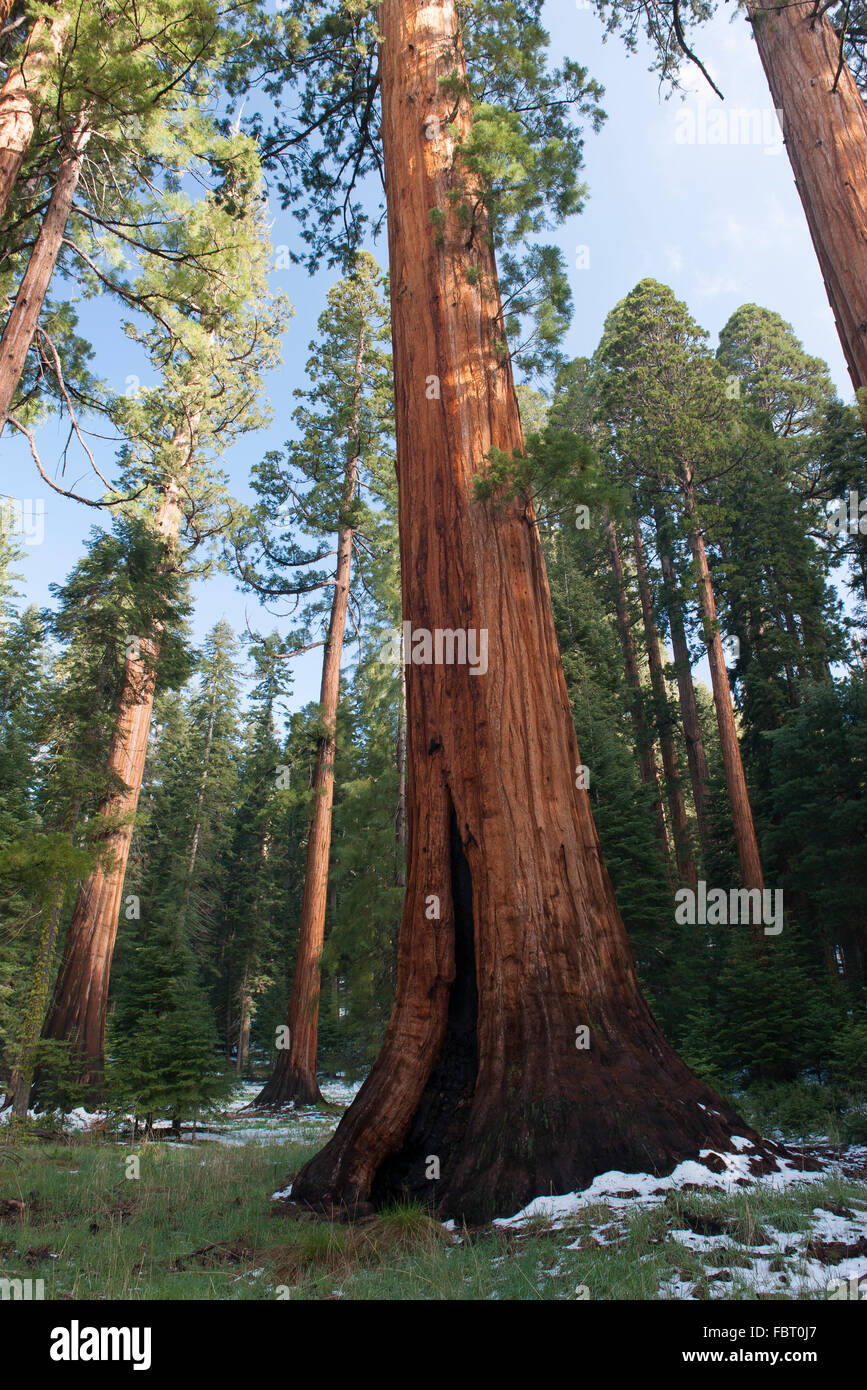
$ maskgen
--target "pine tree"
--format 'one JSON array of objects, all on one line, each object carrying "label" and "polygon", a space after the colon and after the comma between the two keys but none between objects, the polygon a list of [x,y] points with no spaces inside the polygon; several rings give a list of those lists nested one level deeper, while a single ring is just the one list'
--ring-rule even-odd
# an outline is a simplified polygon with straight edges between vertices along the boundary
[{"label": "pine tree", "polygon": [[385,634],[372,628],[361,660],[356,666],[342,702],[336,769],[338,794],[335,805],[331,873],[331,903],[322,970],[332,984],[332,992],[323,994],[326,1016],[321,1045],[323,1061],[359,1072],[368,1068],[380,1050],[393,1001],[396,978],[396,941],[404,890],[404,847],[399,836],[400,775],[395,754],[401,717],[402,668],[382,659]]},{"label": "pine tree", "polygon": [[605,564],[604,530],[600,518],[595,530],[580,530],[573,526],[545,527],[544,536],[554,611],[567,686],[595,823],[643,985],[667,1034],[674,1012],[669,1004],[670,949],[674,932],[672,893],[652,816],[656,790],[641,779],[638,749],[622,732],[633,696],[618,650],[616,635],[616,603]]},{"label": "pine tree", "polygon": [[[37,88],[46,123],[20,173],[21,196],[13,198],[6,215],[10,253],[1,268],[2,286],[14,300],[0,340],[0,432],[8,419],[22,431],[35,397],[48,402],[52,395],[70,408],[86,382],[76,380],[77,360],[67,360],[68,342],[56,340],[40,320],[56,265],[86,294],[113,292],[123,306],[165,327],[162,305],[139,277],[158,279],[168,270],[211,276],[215,294],[220,288],[220,266],[212,266],[213,242],[188,189],[214,169],[243,180],[247,141],[229,133],[216,140],[216,121],[211,112],[219,100],[221,67],[255,24],[259,5],[247,0],[225,7],[186,0],[151,0],[116,5],[109,25],[98,8],[57,1],[57,14],[36,23],[63,30],[62,53],[49,63]],[[87,405],[115,416],[121,403],[103,390],[86,392]],[[27,371],[35,355],[43,371]],[[0,117],[0,166],[2,162],[2,121]]]},{"label": "pine tree", "polygon": [[786,894],[803,926],[811,929],[814,943],[824,943],[831,974],[842,979],[856,997],[867,984],[867,949],[862,908],[865,884],[863,847],[865,831],[864,769],[867,756],[867,685],[863,673],[856,673],[842,683],[822,682],[806,688],[799,708],[789,714],[782,727],[768,735],[770,744],[767,842]]},{"label": "pine tree", "polygon": [[110,1040],[109,1084],[114,1105],[132,1108],[150,1130],[156,1117],[168,1116],[178,1136],[183,1119],[198,1116],[227,1094],[227,1079],[216,1059],[216,1037],[213,1019],[191,951],[178,937],[172,925],[141,931],[133,959],[112,1017]]},{"label": "pine tree", "polygon": [[681,525],[690,547],[705,644],[710,666],[730,809],[735,828],[742,881],[747,888],[763,888],[763,874],[733,712],[699,501],[699,491],[723,471],[735,468],[737,460],[733,414],[721,374],[704,343],[706,336],[668,289],[653,281],[643,281],[610,313],[598,355],[604,371],[601,387],[602,401],[617,422],[618,448],[658,489],[670,486],[679,494]]},{"label": "pine tree", "polygon": [[[211,248],[207,271],[183,261],[158,276],[152,264],[141,271],[139,285],[164,306],[158,327],[129,327],[131,336],[140,335],[161,378],[159,386],[140,392],[123,406],[122,419],[129,444],[123,452],[127,485],[136,498],[133,508],[151,537],[151,583],[168,591],[189,572],[198,545],[229,527],[232,514],[213,460],[237,437],[263,421],[256,405],[264,371],[275,362],[281,301],[273,302],[265,284],[268,249],[258,191],[258,166],[249,142],[237,137],[230,143],[238,162],[225,180],[191,211],[186,234],[207,238]],[[81,887],[70,924],[46,1030],[49,1037],[73,1041],[82,1053],[88,1086],[99,1092],[107,994],[122,889],[143,773],[156,681],[156,667],[164,638],[162,621],[157,614],[141,628],[128,631],[123,687],[118,696],[108,762],[115,781],[98,813],[102,823],[103,860]],[[181,891],[181,937],[192,881],[192,867]]]},{"label": "pine tree", "polygon": [[[269,515],[276,495],[284,521],[322,539],[319,554],[305,555],[283,537],[264,547],[270,567],[278,571],[266,591],[309,594],[328,583],[332,588],[324,648],[320,704],[321,727],[313,785],[313,802],[296,962],[287,1023],[289,1045],[282,1051],[273,1074],[256,1101],[261,1107],[321,1101],[316,1069],[321,954],[324,938],[334,785],[335,734],[345,625],[350,608],[353,557],[357,532],[364,531],[365,508],[358,493],[366,485],[381,493],[382,455],[387,428],[385,413],[390,399],[389,362],[382,345],[388,333],[382,276],[371,256],[361,254],[351,275],[330,292],[328,307],[319,322],[319,339],[312,344],[308,372],[312,382],[294,416],[303,436],[289,451],[289,475],[284,474],[276,460],[269,460],[260,474],[260,488],[268,500],[263,509]],[[325,535],[337,528],[337,559],[332,581],[308,567],[319,560]],[[303,577],[296,581],[279,571],[303,565]],[[301,475],[303,493],[291,475]]]},{"label": "pine tree", "polygon": [[[54,588],[59,606],[51,628],[66,647],[60,668],[65,684],[54,698],[52,725],[45,733],[50,742],[50,763],[39,798],[43,821],[59,836],[60,863],[50,891],[42,895],[38,959],[31,985],[27,1015],[16,1064],[15,1113],[25,1113],[39,1047],[38,1040],[51,994],[55,947],[59,939],[67,893],[76,887],[79,874],[70,874],[70,866],[80,869],[83,857],[72,852],[83,841],[91,851],[98,850],[100,836],[114,832],[114,808],[124,789],[110,756],[118,705],[125,697],[129,630],[158,624],[167,634],[159,660],[169,681],[185,669],[180,631],[187,608],[181,584],[155,581],[153,536],[137,521],[117,518],[111,533],[94,532],[89,553],[76,567],[65,586]],[[84,991],[84,1004],[105,1010],[105,997]],[[74,1045],[81,1037],[58,1031],[52,1036]],[[89,880],[98,871],[88,854]],[[147,673],[156,676],[156,660]]]},{"label": "pine tree", "polygon": [[223,878],[223,862],[229,827],[223,810],[234,803],[238,781],[238,727],[239,715],[238,650],[235,635],[226,620],[220,620],[208,634],[198,664],[199,685],[190,702],[190,745],[188,750],[186,835],[172,847],[173,869],[168,877],[172,887],[172,899],[166,902],[166,914],[172,919],[178,941],[199,940],[211,930],[227,886]]},{"label": "pine tree", "polygon": [[225,1048],[227,1059],[236,1046],[236,1070],[242,1075],[248,1066],[258,1000],[272,982],[271,966],[276,953],[280,917],[288,908],[286,885],[286,857],[280,813],[281,787],[285,769],[277,729],[278,707],[289,688],[290,669],[279,657],[281,644],[275,633],[269,639],[251,644],[257,680],[249,696],[249,709],[240,757],[225,881],[228,888],[217,910],[215,937],[219,945],[211,957],[218,974],[216,997],[219,1017],[225,1017]]}]

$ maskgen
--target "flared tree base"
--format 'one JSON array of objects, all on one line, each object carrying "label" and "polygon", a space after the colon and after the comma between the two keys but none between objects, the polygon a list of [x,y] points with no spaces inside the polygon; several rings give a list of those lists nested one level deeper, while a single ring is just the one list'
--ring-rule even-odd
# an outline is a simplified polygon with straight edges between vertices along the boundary
[{"label": "flared tree base", "polygon": [[796,1160],[778,1145],[764,1140],[686,1066],[668,1044],[640,996],[624,1007],[616,1025],[598,1023],[586,1050],[557,1035],[570,1025],[549,995],[547,1046],[520,1053],[532,1021],[526,1014],[503,1023],[480,1066],[476,987],[469,940],[458,932],[455,975],[447,991],[446,1021],[440,1044],[409,1059],[400,1041],[400,1009],[380,1058],[328,1145],[303,1168],[293,1184],[293,1201],[323,1211],[362,1215],[402,1196],[422,1201],[440,1216],[474,1224],[512,1215],[535,1198],[584,1190],[599,1174],[624,1173],[623,1188],[631,1187],[627,1175],[667,1176],[687,1161],[746,1182]]},{"label": "flared tree base", "polygon": [[[762,1139],[713,1093],[691,1078],[692,1084],[675,1100],[641,1092],[637,1106],[627,1090],[616,1091],[604,1099],[547,1094],[533,1100],[521,1094],[499,1106],[496,1102],[466,1107],[467,1121],[459,1137],[460,1117],[452,1111],[450,1121],[426,1127],[442,1096],[428,1093],[403,1143],[367,1178],[362,1134],[343,1143],[339,1131],[329,1146],[307,1164],[293,1184],[292,1201],[331,1216],[364,1217],[395,1199],[408,1198],[426,1203],[438,1216],[474,1225],[514,1214],[536,1198],[582,1191],[604,1172],[624,1174],[622,1188],[629,1190],[631,1175],[669,1176],[681,1163],[692,1162],[718,1174],[733,1171],[741,1184],[779,1169],[782,1162],[804,1167],[816,1166],[788,1153],[781,1145]],[[701,1174],[686,1173],[685,1181],[695,1181]]]},{"label": "flared tree base", "polygon": [[324,1102],[315,1073],[308,1069],[292,1065],[281,1067],[279,1061],[272,1074],[254,1101],[252,1108],[256,1110],[280,1110],[292,1107],[319,1105]]}]

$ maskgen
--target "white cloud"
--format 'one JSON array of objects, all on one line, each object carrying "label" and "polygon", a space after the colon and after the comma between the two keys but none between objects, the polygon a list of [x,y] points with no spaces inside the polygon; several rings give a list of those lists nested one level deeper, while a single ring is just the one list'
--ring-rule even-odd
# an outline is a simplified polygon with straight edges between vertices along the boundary
[{"label": "white cloud", "polygon": [[721,272],[710,274],[701,270],[695,277],[693,296],[698,299],[713,299],[725,295],[742,295],[744,292],[742,284],[737,278],[725,272]]}]

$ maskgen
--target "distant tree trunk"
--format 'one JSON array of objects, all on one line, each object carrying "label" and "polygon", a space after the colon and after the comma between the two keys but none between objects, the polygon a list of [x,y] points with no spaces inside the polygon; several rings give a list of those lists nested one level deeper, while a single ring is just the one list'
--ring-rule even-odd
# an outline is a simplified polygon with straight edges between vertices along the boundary
[{"label": "distant tree trunk", "polygon": [[[353,541],[353,528],[342,524],[338,530],[337,564],[327,640],[325,644],[320,700],[322,722],[328,732],[319,739],[313,785],[313,808],[308,844],[297,954],[288,1014],[289,1045],[280,1051],[275,1068],[255,1102],[260,1107],[279,1108],[288,1104],[315,1104],[322,1100],[316,1069],[321,972],[320,963],[324,937],[331,838],[337,715],[342,654],[349,595]],[[356,361],[356,400],[351,432],[353,455],[347,463],[341,510],[345,514],[354,500],[358,479],[359,460],[355,453],[365,336],[360,333]]]},{"label": "distant tree trunk", "polygon": [[248,1062],[252,1011],[252,997],[249,968],[245,968],[241,983],[239,994],[240,1013],[236,1065],[236,1070],[239,1076],[245,1071]]},{"label": "distant tree trunk", "polygon": [[660,508],[655,505],[654,512],[656,535],[663,581],[663,596],[668,620],[689,771],[700,841],[705,857],[710,840],[709,829],[710,796],[708,770],[692,675],[691,665],[683,617],[682,599],[669,546],[667,531]]},{"label": "distant tree trunk", "polygon": [[691,546],[697,573],[698,590],[720,739],[721,752],[737,847],[743,886],[763,890],[764,881],[734,717],[731,695],[702,531],[698,520],[692,471],[688,466],[681,478]]},{"label": "distant tree trunk", "polygon": [[[240,1012],[237,1060],[236,1064],[239,1075],[245,1070],[248,1062],[253,1013],[254,987],[254,976],[259,960],[255,939],[248,938],[244,961],[239,996]],[[259,852],[260,866],[263,871],[267,862],[269,850],[270,834],[267,828],[262,837]],[[264,907],[261,876],[251,915],[253,921],[258,921]],[[229,1033],[227,1033],[227,1059],[230,1052]],[[231,1014],[231,990],[226,986],[230,1003],[229,1010]]]},{"label": "distant tree trunk", "polygon": [[658,845],[663,863],[669,875],[671,871],[669,843],[652,736],[645,717],[639,670],[628,605],[622,562],[614,522],[608,518],[607,531],[609,553],[615,584],[616,615],[627,685],[630,692],[630,711],[638,755],[640,779],[643,785],[651,787],[655,792],[654,812]]},{"label": "distant tree trunk", "polygon": [[202,766],[195,806],[192,836],[182,892],[175,929],[175,939],[180,946],[185,939],[186,925],[192,891],[193,877],[197,860],[201,831],[203,807],[209,773],[216,712],[216,688],[213,688],[202,760]]},{"label": "distant tree trunk", "polygon": [[0,435],[6,423],[54,270],[84,160],[86,148],[91,132],[86,118],[82,116],[69,140],[45,216],[0,341]]},{"label": "distant tree trunk", "polygon": [[[234,997],[233,974],[231,952],[229,952],[226,967],[226,985],[224,1019],[224,1036],[225,1054],[227,1061],[230,1057],[234,1034]],[[230,938],[230,945],[235,934],[233,929]],[[224,960],[221,952],[220,966]]]},{"label": "distant tree trunk", "polygon": [[681,784],[677,753],[663,669],[643,542],[639,522],[633,518],[632,529],[638,584],[652,688],[656,707],[667,795],[671,814],[679,880],[681,884],[695,886],[697,879],[684,796]]},{"label": "distant tree trunk", "polygon": [[[107,826],[100,837],[100,860],[86,881],[81,885],[67,932],[63,955],[43,1036],[73,1043],[81,1062],[81,1078],[92,1100],[98,1100],[104,1092],[104,1047],[109,979],[126,871],[145,763],[155,692],[156,666],[163,637],[156,626],[127,656],[108,760],[108,772],[123,784],[123,790],[107,795],[97,813]],[[166,485],[154,525],[171,547],[180,529],[181,513],[178,486],[172,481]],[[189,435],[179,430],[174,437],[175,449],[190,450]]]},{"label": "distant tree trunk", "polygon": [[840,43],[826,11],[809,0],[798,4],[789,0],[747,0],[747,9],[775,107],[782,112],[782,125],[786,146],[855,391],[867,386],[867,110],[850,69],[842,59]]},{"label": "distant tree trunk", "polygon": [[[466,76],[453,0],[384,0],[379,9],[384,161],[388,202],[403,615],[421,635],[408,668],[408,883],[400,934],[396,1004],[382,1052],[331,1141],[295,1176],[292,1199],[327,1211],[339,1206],[360,1214],[404,1191],[427,1199],[443,1214],[473,1221],[511,1212],[539,1194],[573,1191],[607,1169],[663,1173],[707,1148],[728,1151],[743,1122],[679,1060],[664,1039],[639,990],[632,954],[604,864],[587,792],[574,785],[579,755],[559,652],[539,536],[529,497],[496,505],[475,500],[474,480],[492,446],[519,455],[524,448],[509,359],[500,346],[503,328],[488,226],[468,227],[452,197],[464,172],[456,162],[455,141],[471,131],[470,100],[441,79]],[[487,663],[423,659],[437,628],[487,641]],[[482,216],[471,173],[466,173],[467,202]],[[425,391],[434,376],[440,393]]]},{"label": "distant tree trunk", "polygon": [[[2,217],[21,168],[35,128],[35,107],[39,101],[46,76],[63,46],[68,26],[68,17],[64,15],[56,18],[41,17],[34,23],[18,65],[8,73],[0,91],[0,217]],[[2,0],[0,7],[0,23],[2,23],[2,8],[8,14],[10,6],[8,0]]]}]

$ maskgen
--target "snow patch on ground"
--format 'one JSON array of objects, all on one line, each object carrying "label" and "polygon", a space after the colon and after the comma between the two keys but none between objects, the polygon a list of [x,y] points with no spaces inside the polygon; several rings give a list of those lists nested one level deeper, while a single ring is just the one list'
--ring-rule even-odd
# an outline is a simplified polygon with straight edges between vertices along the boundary
[{"label": "snow patch on ground", "polygon": [[319,1080],[323,1099],[334,1110],[323,1110],[315,1106],[292,1108],[262,1116],[249,1115],[245,1113],[261,1089],[261,1083],[243,1083],[220,1117],[207,1123],[202,1134],[203,1138],[231,1147],[244,1145],[295,1142],[305,1143],[322,1142],[334,1131],[346,1107],[351,1103],[361,1086],[361,1081],[348,1082],[342,1077]]},{"label": "snow patch on ground", "polygon": [[[108,1117],[105,1111],[89,1111],[82,1107],[78,1107],[65,1114],[58,1111],[51,1112],[28,1110],[27,1118],[44,1126],[69,1132],[83,1132],[100,1126],[105,1123]],[[0,1125],[11,1123],[13,1116],[11,1106],[0,1113]],[[131,1115],[127,1122],[132,1123]]]},{"label": "snow patch on ground", "polygon": [[[746,1231],[735,1216],[707,1217],[710,1232],[683,1227],[683,1215],[672,1214],[672,1224],[663,1237],[671,1269],[659,1282],[655,1297],[665,1300],[708,1300],[773,1296],[794,1299],[839,1297],[841,1285],[850,1299],[860,1284],[861,1300],[867,1300],[867,1202],[852,1200],[832,1211],[817,1205],[805,1219],[804,1230],[780,1231],[766,1220]],[[694,1163],[681,1165],[668,1179],[614,1171],[600,1176],[584,1192],[537,1199],[511,1218],[494,1221],[495,1227],[511,1228],[520,1243],[535,1233],[529,1223],[543,1219],[547,1230],[557,1230],[581,1219],[581,1234],[561,1250],[578,1251],[615,1247],[628,1237],[630,1213],[663,1204],[669,1194],[688,1183],[704,1192],[729,1190],[741,1166],[735,1162],[725,1174],[716,1174]],[[795,1181],[811,1182],[827,1178],[839,1164],[829,1164],[824,1173],[799,1173],[788,1164],[783,1172],[752,1179],[755,1188],[770,1187],[775,1190]],[[710,1223],[718,1219],[727,1229],[715,1234]],[[658,1259],[654,1251],[637,1256],[640,1262]],[[560,1275],[560,1264],[539,1274]],[[679,1268],[678,1247],[683,1250],[683,1264]]]},{"label": "snow patch on ground", "polygon": [[[250,1116],[245,1113],[262,1089],[262,1082],[251,1081],[238,1084],[224,1109],[212,1116],[182,1125],[182,1138],[164,1141],[174,1147],[189,1147],[190,1141],[212,1142],[231,1147],[255,1144],[323,1142],[336,1127],[344,1110],[353,1101],[362,1081],[349,1082],[342,1077],[321,1079],[320,1088],[324,1099],[333,1110],[306,1107],[260,1116]],[[66,1132],[83,1132],[101,1127],[112,1120],[107,1112],[78,1107],[66,1114],[28,1111],[29,1117],[42,1125]],[[128,1115],[114,1120],[132,1130],[134,1116]],[[158,1135],[168,1134],[169,1124],[157,1122],[154,1129]],[[0,1113],[0,1124],[7,1123],[11,1117],[11,1109]]]},{"label": "snow patch on ground", "polygon": [[766,1185],[777,1190],[790,1184],[825,1180],[833,1165],[823,1171],[804,1172],[786,1159],[779,1158],[780,1170],[757,1178],[750,1170],[748,1153],[722,1153],[712,1150],[702,1150],[704,1158],[714,1154],[725,1163],[725,1172],[717,1172],[694,1160],[683,1161],[666,1178],[644,1173],[629,1173],[613,1170],[597,1176],[587,1189],[558,1196],[537,1197],[513,1216],[495,1219],[493,1225],[501,1227],[519,1226],[542,1218],[551,1229],[560,1228],[584,1208],[602,1202],[616,1210],[638,1205],[653,1206],[662,1204],[669,1192],[687,1185],[729,1192],[746,1182]]}]

